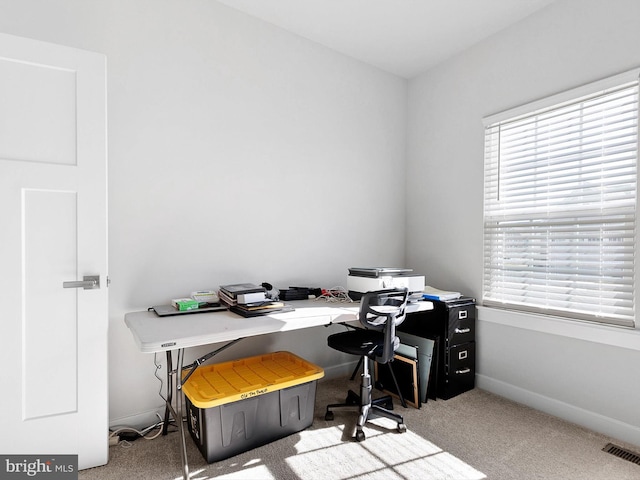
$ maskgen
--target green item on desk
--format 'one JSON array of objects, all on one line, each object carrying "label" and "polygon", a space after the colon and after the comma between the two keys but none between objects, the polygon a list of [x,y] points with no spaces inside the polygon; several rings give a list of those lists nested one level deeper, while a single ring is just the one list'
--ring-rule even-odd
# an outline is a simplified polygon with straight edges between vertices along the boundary
[{"label": "green item on desk", "polygon": [[183,311],[194,310],[199,308],[200,302],[190,298],[181,298],[172,300],[172,305],[178,309],[179,311]]}]

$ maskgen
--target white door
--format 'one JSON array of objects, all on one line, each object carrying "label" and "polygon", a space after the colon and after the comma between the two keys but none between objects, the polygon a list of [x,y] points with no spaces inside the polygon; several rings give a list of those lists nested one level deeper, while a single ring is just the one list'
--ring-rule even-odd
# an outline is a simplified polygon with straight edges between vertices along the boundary
[{"label": "white door", "polygon": [[[106,109],[106,60],[103,55],[12,36],[0,34],[0,244],[0,337],[2,341],[0,352],[1,417],[0,453],[32,455],[78,454],[79,469],[105,464],[108,459],[108,385],[107,362],[108,321],[107,270]],[[84,276],[99,276],[99,289],[63,288],[63,282],[82,280]]]}]

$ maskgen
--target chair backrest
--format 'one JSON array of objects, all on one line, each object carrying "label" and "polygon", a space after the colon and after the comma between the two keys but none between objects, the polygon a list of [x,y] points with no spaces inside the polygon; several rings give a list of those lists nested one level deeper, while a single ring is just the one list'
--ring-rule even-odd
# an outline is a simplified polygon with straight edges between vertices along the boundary
[{"label": "chair backrest", "polygon": [[406,307],[408,295],[408,288],[400,288],[398,289],[390,289],[366,292],[362,297],[360,306],[359,321],[365,328],[383,331],[384,335],[384,340],[383,351],[381,356],[376,357],[376,361],[380,363],[386,363],[393,359],[394,353],[399,344],[399,340],[396,335],[396,326],[404,321],[406,314]]}]

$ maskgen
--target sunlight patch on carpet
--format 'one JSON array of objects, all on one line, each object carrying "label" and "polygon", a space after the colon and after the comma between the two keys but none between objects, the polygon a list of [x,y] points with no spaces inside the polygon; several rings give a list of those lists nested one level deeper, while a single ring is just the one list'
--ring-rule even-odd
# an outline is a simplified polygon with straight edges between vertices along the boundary
[{"label": "sunlight patch on carpet", "polygon": [[350,438],[350,431],[345,441],[344,425],[300,432],[300,439],[296,444],[297,454],[284,459],[288,466],[299,478],[307,480],[357,480],[361,479],[374,480],[405,480],[409,478],[419,478],[423,480],[478,480],[486,478],[485,475],[427,440],[409,431],[402,434],[371,429],[366,430],[367,439],[363,442],[356,442]]}]

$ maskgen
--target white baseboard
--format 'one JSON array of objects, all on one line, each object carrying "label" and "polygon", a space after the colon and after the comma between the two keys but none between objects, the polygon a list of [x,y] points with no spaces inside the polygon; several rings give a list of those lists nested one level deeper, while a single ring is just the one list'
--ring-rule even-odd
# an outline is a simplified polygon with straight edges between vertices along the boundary
[{"label": "white baseboard", "polygon": [[109,425],[109,429],[112,430],[123,427],[128,427],[141,430],[158,422],[159,419],[156,413],[160,415],[163,420],[164,418],[164,407],[157,409],[125,417],[110,420]]},{"label": "white baseboard", "polygon": [[521,388],[480,374],[476,374],[476,386],[481,389],[535,409],[560,418],[602,434],[633,445],[640,446],[640,428],[597,413],[592,412]]}]

